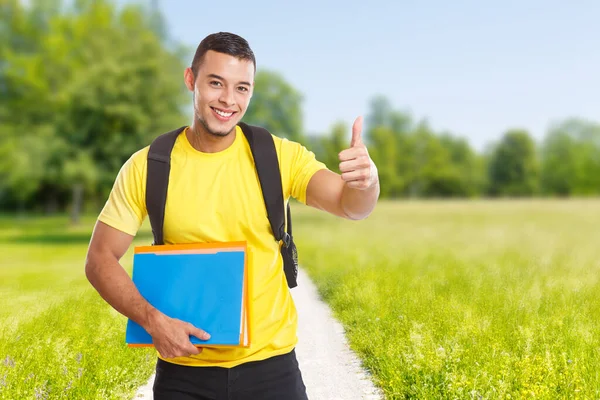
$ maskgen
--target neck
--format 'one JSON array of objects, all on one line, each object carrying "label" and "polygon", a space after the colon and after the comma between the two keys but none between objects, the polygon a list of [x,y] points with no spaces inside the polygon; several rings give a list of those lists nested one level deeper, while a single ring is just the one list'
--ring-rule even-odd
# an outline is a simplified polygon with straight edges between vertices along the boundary
[{"label": "neck", "polygon": [[194,121],[191,126],[186,132],[187,139],[192,146],[197,150],[204,153],[216,153],[224,150],[233,144],[236,137],[236,132],[235,127],[229,134],[222,136],[214,135],[206,131],[206,130],[202,124]]}]

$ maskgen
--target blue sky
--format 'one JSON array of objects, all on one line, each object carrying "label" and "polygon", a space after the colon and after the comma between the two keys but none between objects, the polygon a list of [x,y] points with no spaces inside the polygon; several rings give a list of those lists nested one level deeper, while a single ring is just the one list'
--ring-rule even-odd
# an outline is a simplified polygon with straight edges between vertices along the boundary
[{"label": "blue sky", "polygon": [[266,68],[278,71],[302,93],[305,128],[310,133],[327,132],[334,122],[342,120],[350,126],[356,116],[367,114],[369,101],[376,93],[387,96],[395,108],[409,112],[417,119],[427,118],[433,128],[466,137],[477,150],[499,137],[506,129],[516,127],[528,129],[537,139],[541,138],[550,124],[565,117],[576,116],[600,121],[600,1],[584,0],[573,2],[549,0],[513,1],[314,1],[239,1],[215,2],[179,0],[158,0],[166,19],[171,36],[193,48],[208,34],[218,31],[230,31],[246,37],[255,52],[259,69]]}]

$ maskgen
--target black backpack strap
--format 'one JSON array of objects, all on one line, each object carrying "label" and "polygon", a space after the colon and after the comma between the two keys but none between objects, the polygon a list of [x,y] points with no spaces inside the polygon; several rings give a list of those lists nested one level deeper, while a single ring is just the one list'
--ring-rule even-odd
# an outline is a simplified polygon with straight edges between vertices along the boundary
[{"label": "black backpack strap", "polygon": [[289,288],[297,286],[296,280],[298,272],[297,253],[292,234],[290,203],[287,204],[287,233],[285,229],[285,214],[281,175],[275,146],[272,135],[264,128],[253,126],[240,122],[240,126],[249,143],[260,183],[271,229],[277,242],[282,241],[284,245],[281,250],[284,263],[284,271]]},{"label": "black backpack strap", "polygon": [[154,237],[153,245],[160,245],[164,244],[163,229],[167,194],[170,170],[170,156],[176,140],[179,135],[185,128],[185,126],[173,131],[160,135],[151,143],[147,158],[146,200],[146,206]]},{"label": "black backpack strap", "polygon": [[250,145],[262,191],[268,216],[273,234],[277,241],[285,240],[284,207],[284,202],[280,171],[277,154],[272,136],[266,129],[255,126],[251,126],[241,122],[239,124]]}]

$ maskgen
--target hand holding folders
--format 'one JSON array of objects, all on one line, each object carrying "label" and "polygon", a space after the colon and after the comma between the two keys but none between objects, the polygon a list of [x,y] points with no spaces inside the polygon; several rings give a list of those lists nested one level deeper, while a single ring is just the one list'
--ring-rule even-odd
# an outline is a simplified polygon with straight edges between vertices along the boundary
[{"label": "hand holding folders", "polygon": [[191,335],[201,340],[208,340],[211,336],[204,331],[187,322],[177,319],[169,317],[156,309],[154,309],[150,312],[149,319],[150,323],[147,331],[152,337],[152,341],[155,348],[163,358],[185,357],[199,354],[202,350],[202,348],[192,344],[189,336]]}]

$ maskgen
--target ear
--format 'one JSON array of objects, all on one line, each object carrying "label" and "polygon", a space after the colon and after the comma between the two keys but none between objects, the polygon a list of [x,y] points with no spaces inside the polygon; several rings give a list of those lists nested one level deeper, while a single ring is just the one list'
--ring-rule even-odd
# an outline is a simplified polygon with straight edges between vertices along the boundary
[{"label": "ear", "polygon": [[184,72],[184,78],[185,84],[189,91],[194,91],[195,81],[195,77],[190,67],[187,67]]}]

